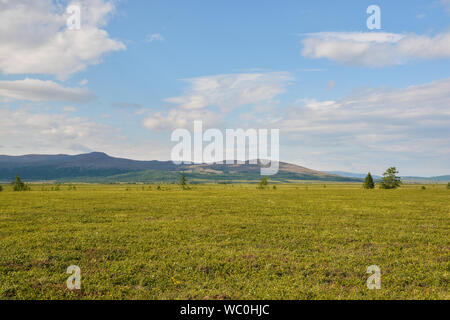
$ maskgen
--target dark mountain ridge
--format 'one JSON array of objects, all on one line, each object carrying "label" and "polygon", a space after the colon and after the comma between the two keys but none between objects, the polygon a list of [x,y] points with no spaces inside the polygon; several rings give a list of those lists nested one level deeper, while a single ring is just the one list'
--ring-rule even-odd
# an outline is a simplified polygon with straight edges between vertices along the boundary
[{"label": "dark mountain ridge", "polygon": [[[101,152],[94,152],[80,155],[34,155],[14,156],[0,155],[0,181],[12,181],[18,173],[24,180],[33,181],[52,181],[56,180],[63,181],[112,181],[126,178],[127,182],[141,181],[143,176],[147,177],[145,181],[154,181],[154,179],[162,179],[165,175],[173,180],[176,172],[184,171],[194,177],[209,180],[254,180],[260,178],[260,164],[239,163],[229,164],[218,163],[212,164],[189,164],[177,165],[170,161],[140,161],[113,157]],[[283,162],[279,162],[279,173],[271,178],[279,178],[285,181],[294,180],[354,181],[360,181],[359,179],[344,177],[338,175],[330,174]]]}]

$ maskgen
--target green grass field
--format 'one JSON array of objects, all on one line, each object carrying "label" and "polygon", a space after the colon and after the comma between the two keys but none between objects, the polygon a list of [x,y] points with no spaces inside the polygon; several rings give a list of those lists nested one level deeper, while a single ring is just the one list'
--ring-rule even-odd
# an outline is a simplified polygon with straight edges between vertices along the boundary
[{"label": "green grass field", "polygon": [[[7,185],[0,194],[0,299],[449,299],[450,243],[450,191],[444,186],[405,186],[396,190],[363,190],[359,184],[287,184],[259,191],[255,185],[196,185],[185,192],[175,185],[163,185],[161,191],[154,185],[77,185],[75,191],[63,184],[58,191],[51,191],[52,186],[32,185],[32,192],[15,192]],[[66,270],[71,264],[81,267],[82,288],[79,292],[66,289]],[[381,269],[381,290],[368,290],[366,268],[377,264]]]}]

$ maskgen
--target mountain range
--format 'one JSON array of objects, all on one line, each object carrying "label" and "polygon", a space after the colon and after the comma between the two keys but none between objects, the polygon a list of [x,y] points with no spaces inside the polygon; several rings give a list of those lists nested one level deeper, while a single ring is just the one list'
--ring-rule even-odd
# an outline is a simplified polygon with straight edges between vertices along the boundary
[{"label": "mountain range", "polygon": [[[183,170],[191,183],[212,182],[220,183],[237,182],[252,182],[261,180],[260,170],[261,166],[259,160],[257,164],[244,163],[226,164],[219,163],[213,164],[187,164],[177,165],[170,161],[140,161],[113,157],[101,152],[94,152],[78,155],[32,155],[14,156],[0,155],[0,181],[7,182],[14,180],[17,174],[25,181],[85,182],[100,183],[150,183],[161,182],[172,183],[178,181]],[[306,181],[325,181],[358,182],[362,181],[366,174],[340,171],[323,172],[284,162],[279,162],[279,172],[275,175],[268,177],[273,181],[285,182]],[[402,177],[403,182],[420,183],[440,183],[450,181],[450,175],[431,177]],[[373,175],[375,180],[380,180],[381,176]]]},{"label": "mountain range", "polygon": [[[261,166],[259,160],[257,164],[244,163],[226,164],[187,164],[177,165],[170,161],[140,161],[113,157],[101,152],[94,152],[80,155],[32,155],[14,156],[0,155],[0,181],[13,181],[18,174],[25,181],[89,182],[108,183],[116,183],[121,182],[128,183],[175,182],[179,180],[180,172],[184,171],[190,182],[215,182],[219,183],[234,182],[244,182],[257,181],[261,179],[260,170]],[[274,181],[286,182],[302,180],[356,182],[362,180],[358,178],[347,177],[314,170],[280,161],[279,166],[279,173],[268,178]]]}]

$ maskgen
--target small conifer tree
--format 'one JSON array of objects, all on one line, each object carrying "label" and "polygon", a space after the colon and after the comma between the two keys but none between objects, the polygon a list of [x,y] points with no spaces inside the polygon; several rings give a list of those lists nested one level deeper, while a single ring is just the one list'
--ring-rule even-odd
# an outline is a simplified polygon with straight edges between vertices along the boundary
[{"label": "small conifer tree", "polygon": [[374,189],[375,185],[372,177],[370,171],[367,175],[363,184],[363,187],[366,189]]},{"label": "small conifer tree", "polygon": [[184,190],[188,188],[187,184],[187,180],[184,172],[183,170],[179,183],[183,190]]},{"label": "small conifer tree", "polygon": [[16,175],[16,179],[14,183],[13,184],[13,190],[16,191],[27,191],[31,189],[27,185],[23,183],[18,175]]}]

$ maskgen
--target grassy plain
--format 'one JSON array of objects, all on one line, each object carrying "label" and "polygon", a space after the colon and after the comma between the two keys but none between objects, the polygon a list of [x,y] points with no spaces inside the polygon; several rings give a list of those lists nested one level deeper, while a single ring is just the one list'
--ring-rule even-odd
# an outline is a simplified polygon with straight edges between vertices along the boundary
[{"label": "grassy plain", "polygon": [[[255,185],[196,185],[185,192],[175,185],[162,185],[159,191],[156,185],[86,185],[70,190],[68,185],[62,185],[58,191],[50,190],[55,186],[33,185],[30,192],[13,192],[11,186],[5,186],[0,195],[0,299],[449,299],[450,255],[450,191],[441,185],[429,186],[423,191],[420,186],[405,186],[396,190],[363,190],[359,184],[289,184],[258,191]],[[66,289],[67,269],[71,264],[81,267],[82,290],[73,292]],[[381,290],[369,290],[366,286],[366,270],[371,264],[381,267],[382,285]]]}]

